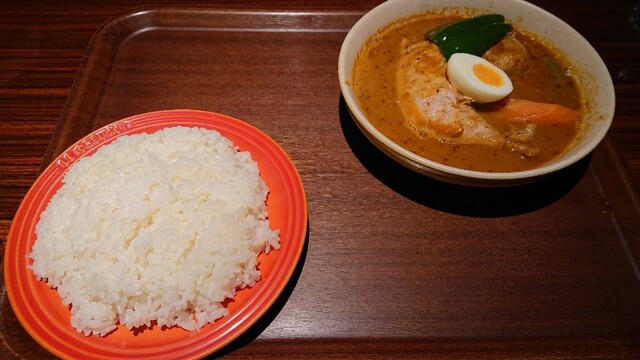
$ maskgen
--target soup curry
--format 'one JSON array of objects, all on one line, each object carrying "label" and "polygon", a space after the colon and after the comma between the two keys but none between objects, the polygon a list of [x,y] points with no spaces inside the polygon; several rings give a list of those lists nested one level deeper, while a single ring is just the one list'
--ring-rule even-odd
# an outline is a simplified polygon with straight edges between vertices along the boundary
[{"label": "soup curry", "polygon": [[[410,151],[428,159],[444,164],[464,169],[487,172],[510,172],[531,169],[550,161],[565,151],[576,137],[581,126],[579,119],[582,106],[580,92],[572,79],[568,63],[556,54],[540,38],[515,29],[482,56],[504,70],[509,76],[514,87],[507,99],[495,103],[479,104],[472,101],[465,105],[464,113],[456,112],[453,116],[472,117],[471,122],[477,115],[492,131],[496,131],[502,139],[490,140],[504,145],[495,145],[472,141],[462,141],[464,136],[452,133],[442,137],[425,135],[432,129],[424,130],[407,118],[403,103],[413,90],[398,88],[405,86],[421,86],[421,79],[399,80],[403,77],[413,77],[417,70],[407,74],[402,73],[407,66],[421,66],[420,62],[426,61],[426,55],[415,55],[409,60],[417,63],[408,65],[403,58],[412,47],[421,46],[428,50],[425,38],[425,32],[443,24],[460,19],[457,15],[438,16],[423,14],[402,20],[383,29],[368,40],[356,59],[352,76],[352,85],[362,109],[373,125],[389,139]],[[523,121],[519,119],[504,119],[509,116],[518,117],[504,110],[506,102],[511,99],[526,100],[534,103],[556,104],[577,114],[575,121]],[[446,65],[446,59],[431,60]],[[422,63],[427,73],[432,65]],[[427,103],[424,99],[414,99],[416,103]],[[434,93],[443,90],[435,88]]]}]

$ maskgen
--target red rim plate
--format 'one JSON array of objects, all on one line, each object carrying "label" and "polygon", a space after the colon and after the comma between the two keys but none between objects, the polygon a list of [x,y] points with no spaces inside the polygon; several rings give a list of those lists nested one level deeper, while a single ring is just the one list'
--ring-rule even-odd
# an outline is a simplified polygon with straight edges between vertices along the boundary
[{"label": "red rim plate", "polygon": [[[278,298],[289,281],[299,261],[306,237],[307,225],[307,204],[300,176],[284,150],[268,136],[251,125],[232,117],[210,112],[191,110],[167,110],[138,115],[123,119],[96,130],[78,141],[54,160],[37,179],[26,195],[15,216],[7,239],[4,262],[5,279],[9,301],[20,323],[35,340],[53,354],[62,358],[87,358],[172,359],[199,358],[219,350],[250,328]],[[259,167],[261,175],[270,190],[267,201],[269,217],[273,228],[280,229],[281,249],[259,257],[262,279],[252,288],[241,290],[228,305],[229,315],[192,333],[179,328],[165,329],[154,327],[135,332],[123,327],[102,338],[79,334],[70,324],[70,311],[63,304],[55,289],[50,289],[43,281],[38,281],[28,267],[28,256],[35,241],[35,226],[51,198],[62,185],[61,181],[67,169],[82,157],[90,155],[119,136],[152,132],[174,126],[199,127],[215,130],[232,141],[242,151],[249,151]]]}]

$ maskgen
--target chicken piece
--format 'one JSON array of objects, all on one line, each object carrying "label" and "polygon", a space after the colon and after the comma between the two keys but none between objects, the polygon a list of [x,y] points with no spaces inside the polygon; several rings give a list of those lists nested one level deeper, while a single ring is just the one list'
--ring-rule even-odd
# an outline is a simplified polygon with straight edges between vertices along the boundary
[{"label": "chicken piece", "polygon": [[510,77],[516,77],[527,72],[530,67],[531,56],[526,48],[514,35],[510,34],[488,50],[482,57],[502,69]]},{"label": "chicken piece", "polygon": [[481,144],[498,148],[507,147],[526,156],[535,156],[538,152],[536,148],[529,143],[530,138],[516,137],[510,137],[497,131],[478,114],[471,105],[471,99],[458,91],[446,78],[446,61],[435,44],[424,41],[412,45],[404,46],[396,76],[399,106],[406,120],[406,125],[418,135],[454,144]]},{"label": "chicken piece", "polygon": [[514,125],[505,135],[506,142],[511,146],[511,149],[528,157],[531,158],[539,155],[540,151],[537,147],[530,145],[530,142],[534,135],[537,128],[537,124],[527,123],[523,124]]}]

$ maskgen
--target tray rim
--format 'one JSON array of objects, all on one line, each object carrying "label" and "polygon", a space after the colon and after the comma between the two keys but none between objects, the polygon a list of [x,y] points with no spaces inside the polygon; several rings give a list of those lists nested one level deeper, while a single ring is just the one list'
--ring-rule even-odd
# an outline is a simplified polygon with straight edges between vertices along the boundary
[{"label": "tray rim", "polygon": [[[106,23],[96,30],[90,41],[81,64],[77,73],[55,129],[54,134],[46,151],[40,174],[59,153],[55,153],[56,141],[60,141],[62,135],[61,130],[66,120],[88,115],[78,110],[71,101],[81,93],[77,86],[82,80],[86,73],[91,74],[91,62],[96,55],[93,50],[98,46],[98,41],[106,41],[101,36],[106,36],[103,32],[118,19],[135,13],[150,12],[162,12],[175,10],[184,11],[184,8],[164,7],[150,7],[130,12]],[[623,161],[614,139],[610,133],[605,136],[603,142],[594,151],[594,158],[603,158],[616,162],[612,167],[616,172],[616,176],[611,178],[621,179],[622,185],[613,183],[609,189],[614,189],[624,195],[632,195],[621,199],[625,200],[624,207],[634,209],[636,219],[640,217],[640,206],[638,185],[631,176],[627,164]],[[203,8],[193,7],[186,11],[196,12],[209,9],[216,13],[224,14],[228,13],[224,9],[214,8]],[[255,11],[230,10],[238,14],[265,15],[269,12]],[[355,12],[351,11],[341,12],[337,11],[331,14],[342,16],[356,16],[365,12]],[[603,178],[602,173],[609,168],[595,169],[597,180]],[[634,250],[634,257],[637,262],[640,257],[640,252]],[[622,206],[612,206],[614,215]],[[310,12],[320,17],[322,13]],[[592,160],[589,166],[591,168],[596,160]],[[639,243],[632,238],[631,242]],[[606,177],[605,180],[611,180]]]}]

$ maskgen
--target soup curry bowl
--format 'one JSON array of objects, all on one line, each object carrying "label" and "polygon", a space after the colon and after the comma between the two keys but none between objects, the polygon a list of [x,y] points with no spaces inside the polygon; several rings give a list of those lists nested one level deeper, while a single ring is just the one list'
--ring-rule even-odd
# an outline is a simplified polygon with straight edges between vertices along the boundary
[{"label": "soup curry bowl", "polygon": [[[612,79],[604,62],[587,40],[562,20],[543,9],[521,0],[389,0],[373,9],[356,22],[345,38],[339,55],[338,72],[342,94],[354,121],[369,140],[384,153],[399,163],[417,172],[448,183],[472,186],[512,186],[539,180],[584,158],[600,143],[611,125],[615,108],[615,97]],[[401,54],[417,47],[436,46],[416,43],[434,43],[425,35],[434,27],[433,21],[413,33],[426,34],[419,37],[415,35],[405,42],[404,35],[395,36],[397,43],[397,61],[389,60],[388,65],[370,67],[354,76],[354,66],[365,47],[378,46],[392,36],[385,36],[416,16],[424,16],[435,19],[476,17],[485,14],[500,14],[513,29],[509,36],[517,32],[542,44],[559,63],[555,64],[570,81],[577,94],[579,106],[574,112],[579,115],[573,134],[561,150],[554,149],[552,159],[533,161],[539,152],[523,150],[519,143],[513,146],[490,146],[507,150],[506,157],[521,158],[523,163],[534,163],[531,167],[491,167],[493,159],[490,155],[479,156],[482,166],[452,164],[435,156],[428,156],[414,149],[425,148],[430,151],[437,147],[448,146],[450,152],[459,152],[456,156],[474,158],[459,154],[465,151],[464,137],[474,131],[467,126],[452,136],[439,138],[436,132],[402,116],[408,114],[403,107],[404,96],[412,92],[424,94],[425,83],[431,84],[431,78],[418,78],[424,73],[430,73],[437,66],[432,63],[424,63],[426,56],[415,54],[408,64]],[[389,113],[379,113],[374,107],[364,106],[362,96],[358,90],[361,82],[382,69],[392,74],[376,83],[381,87],[392,85],[398,88],[375,100],[384,104]],[[550,137],[542,134],[543,123],[526,124],[522,122],[517,125],[517,131],[499,132],[494,142],[514,144],[517,137],[529,132],[531,136]],[[464,116],[457,112],[452,117],[477,118],[476,113],[482,114],[481,106],[493,106],[463,100]],[[529,92],[514,80],[513,93],[495,104],[505,104],[512,97],[526,97]],[[405,141],[390,135],[385,127],[401,127],[410,139]],[[387,119],[390,125],[380,126],[375,117]],[[439,63],[451,70],[453,55],[448,65],[444,58]],[[450,80],[451,74],[442,70],[438,76]],[[448,121],[436,116],[433,122]],[[560,95],[558,101],[565,101],[564,95]],[[527,41],[522,41],[525,47],[530,47]],[[554,63],[548,62],[549,72]],[[472,144],[477,149],[484,145]],[[426,111],[418,105],[418,111]],[[484,52],[478,56],[486,57]],[[372,57],[373,50],[367,56]]]}]

